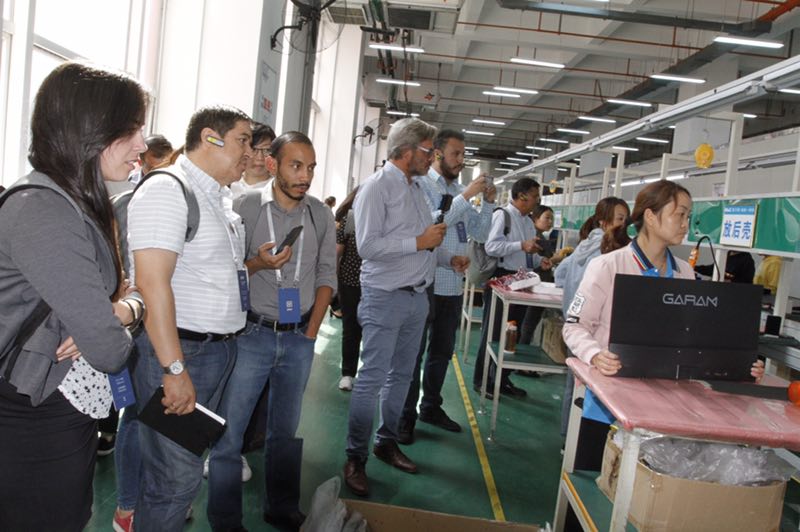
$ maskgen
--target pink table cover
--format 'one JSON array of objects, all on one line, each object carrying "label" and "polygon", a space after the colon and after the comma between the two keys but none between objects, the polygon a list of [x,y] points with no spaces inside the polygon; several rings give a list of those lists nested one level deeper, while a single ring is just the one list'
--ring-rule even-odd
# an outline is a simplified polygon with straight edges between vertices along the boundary
[{"label": "pink table cover", "polygon": [[533,293],[526,291],[521,291],[509,290],[500,283],[494,280],[487,283],[487,286],[502,296],[511,303],[556,303],[560,304],[562,300],[562,296],[558,295],[537,293]]},{"label": "pink table cover", "polygon": [[[571,356],[566,362],[577,378],[587,385],[627,430],[638,428],[670,435],[800,450],[800,407],[787,402],[715,392],[699,381],[625,378],[603,376],[599,371]],[[773,385],[781,383],[780,379],[764,377],[766,382]]]}]

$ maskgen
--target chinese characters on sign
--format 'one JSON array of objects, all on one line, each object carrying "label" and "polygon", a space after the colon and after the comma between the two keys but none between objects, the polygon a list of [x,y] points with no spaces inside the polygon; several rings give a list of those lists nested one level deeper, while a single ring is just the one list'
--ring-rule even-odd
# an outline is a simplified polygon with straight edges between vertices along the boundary
[{"label": "chinese characters on sign", "polygon": [[725,245],[744,247],[752,247],[755,232],[756,216],[756,205],[750,205],[746,206],[730,205],[724,207],[721,233],[720,240],[720,244]]}]

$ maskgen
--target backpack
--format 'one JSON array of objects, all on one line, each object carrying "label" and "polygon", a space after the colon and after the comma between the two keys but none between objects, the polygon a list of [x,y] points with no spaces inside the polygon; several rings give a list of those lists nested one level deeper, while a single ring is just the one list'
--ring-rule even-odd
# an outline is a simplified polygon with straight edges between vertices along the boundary
[{"label": "backpack", "polygon": [[154,170],[145,175],[133,189],[115,195],[110,198],[114,210],[114,214],[117,224],[117,235],[120,255],[123,261],[125,272],[130,273],[127,239],[128,209],[129,203],[134,194],[145,181],[151,177],[160,174],[169,175],[181,185],[188,209],[187,218],[187,228],[185,236],[185,242],[190,242],[196,234],[200,220],[199,204],[195,195],[185,177],[165,170]]},{"label": "backpack", "polygon": [[[488,255],[485,250],[485,244],[471,239],[467,250],[467,254],[470,261],[467,273],[467,277],[470,283],[476,286],[482,286],[493,276],[499,262],[502,258],[493,257]],[[494,211],[501,210],[504,214],[504,223],[503,236],[509,235],[511,221],[509,212],[501,207],[497,207]]]}]

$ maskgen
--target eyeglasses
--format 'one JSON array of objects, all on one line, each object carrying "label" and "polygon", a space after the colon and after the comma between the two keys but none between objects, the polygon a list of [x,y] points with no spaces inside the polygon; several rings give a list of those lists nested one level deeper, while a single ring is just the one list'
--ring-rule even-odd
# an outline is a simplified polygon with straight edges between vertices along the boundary
[{"label": "eyeglasses", "polygon": [[254,155],[264,157],[270,155],[270,149],[271,148],[268,147],[264,148],[253,148],[253,151]]},{"label": "eyeglasses", "polygon": [[416,148],[422,151],[430,158],[433,154],[433,148],[428,148],[418,145],[417,144]]}]

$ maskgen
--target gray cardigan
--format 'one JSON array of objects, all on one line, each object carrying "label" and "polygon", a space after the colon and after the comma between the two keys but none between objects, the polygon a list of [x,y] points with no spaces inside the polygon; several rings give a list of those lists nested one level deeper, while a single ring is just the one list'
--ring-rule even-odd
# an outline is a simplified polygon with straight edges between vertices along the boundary
[{"label": "gray cardigan", "polygon": [[[0,210],[0,354],[9,344],[42,297],[52,309],[52,313],[25,344],[9,380],[19,393],[30,396],[32,405],[37,405],[55,391],[71,366],[71,359],[56,363],[55,350],[67,337],[72,336],[84,359],[97,370],[109,373],[119,371],[124,364],[132,347],[131,335],[114,315],[110,299],[115,290],[117,279],[111,252],[100,230],[58,186],[44,174],[35,171],[16,182],[14,186],[29,183],[41,185],[49,189],[32,189],[16,193],[9,198]],[[5,373],[6,360],[0,360],[0,376]]]}]

